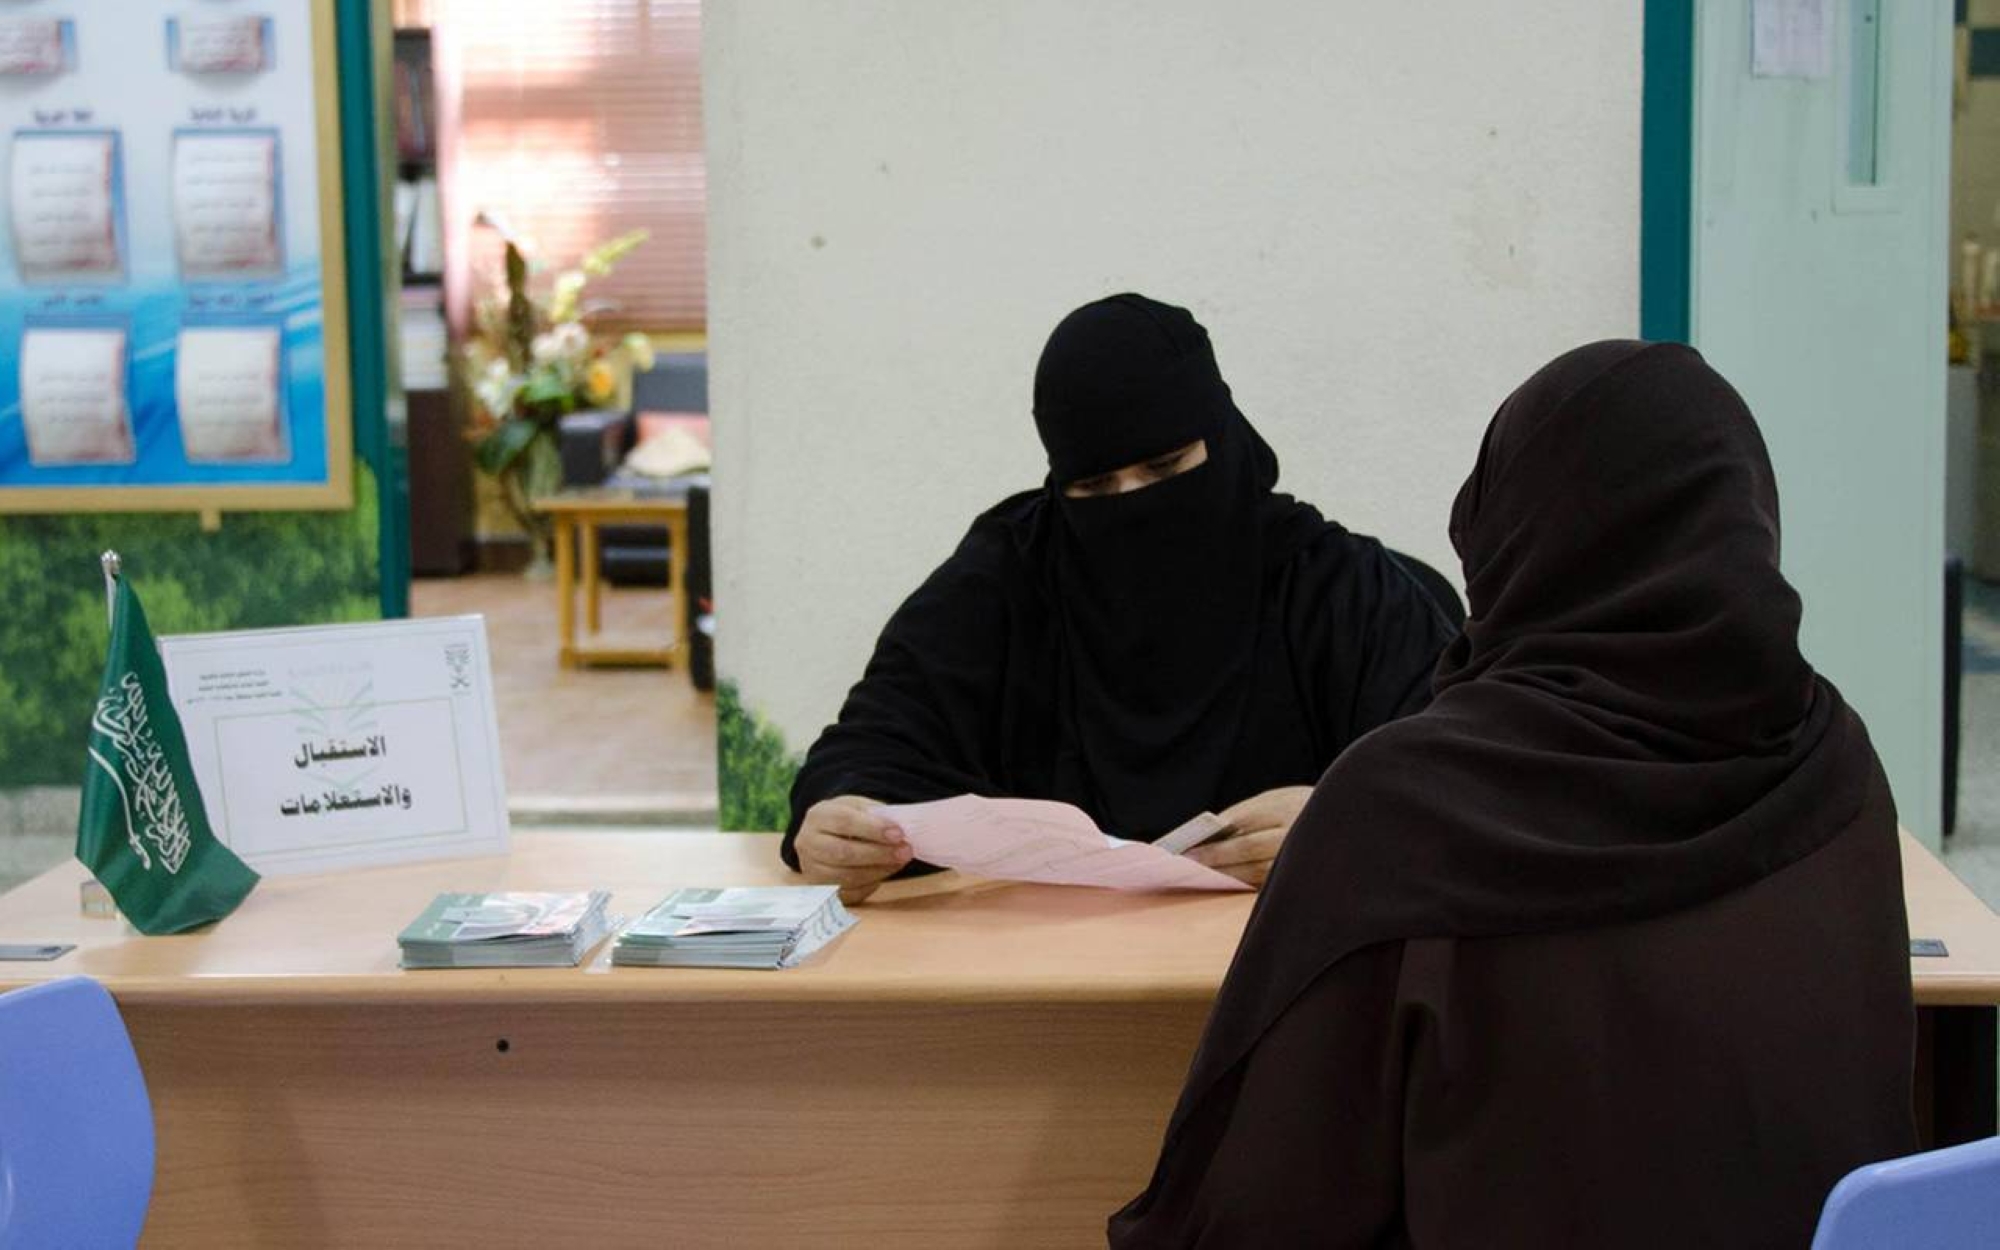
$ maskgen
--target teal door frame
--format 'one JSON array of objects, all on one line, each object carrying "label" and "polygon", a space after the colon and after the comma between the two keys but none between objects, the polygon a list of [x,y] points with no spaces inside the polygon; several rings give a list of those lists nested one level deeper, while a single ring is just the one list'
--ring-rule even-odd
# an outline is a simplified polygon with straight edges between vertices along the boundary
[{"label": "teal door frame", "polygon": [[1647,0],[1644,9],[1640,262],[1640,334],[1646,340],[1685,342],[1689,339],[1691,275],[1695,0]]},{"label": "teal door frame", "polygon": [[389,357],[383,199],[386,191],[380,157],[382,129],[378,87],[389,36],[385,7],[372,0],[336,0],[338,83],[354,436],[356,453],[373,471],[377,487],[380,609],[385,619],[408,616],[410,565],[407,453],[393,435],[388,418]]}]

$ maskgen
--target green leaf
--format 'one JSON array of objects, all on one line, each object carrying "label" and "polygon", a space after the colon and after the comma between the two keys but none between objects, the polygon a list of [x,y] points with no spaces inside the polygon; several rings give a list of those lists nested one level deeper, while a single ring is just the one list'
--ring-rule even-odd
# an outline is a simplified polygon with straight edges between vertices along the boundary
[{"label": "green leaf", "polygon": [[736,683],[725,680],[717,685],[719,814],[719,827],[732,831],[769,831],[785,829],[790,815],[790,791],[800,766],[800,759],[790,752],[781,733],[745,704]]},{"label": "green leaf", "polygon": [[573,400],[573,388],[568,379],[558,370],[546,370],[531,375],[520,391],[520,401],[531,408],[557,406],[566,411]]},{"label": "green leaf", "polygon": [[511,420],[503,422],[476,445],[475,458],[480,469],[490,475],[498,476],[508,471],[542,429],[535,422],[523,420]]},{"label": "green leaf", "polygon": [[506,330],[509,363],[517,372],[525,369],[530,358],[530,345],[535,333],[535,310],[527,292],[528,268],[526,258],[510,238],[505,248],[505,270],[507,291]]},{"label": "green leaf", "polygon": [[531,499],[544,497],[556,493],[563,486],[560,454],[555,438],[551,436],[533,440],[523,460],[522,472],[524,484]]}]

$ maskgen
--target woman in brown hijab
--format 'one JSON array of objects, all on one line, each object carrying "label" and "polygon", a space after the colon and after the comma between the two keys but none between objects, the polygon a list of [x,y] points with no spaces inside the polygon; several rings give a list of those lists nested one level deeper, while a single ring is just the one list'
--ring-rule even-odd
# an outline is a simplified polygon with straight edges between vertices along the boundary
[{"label": "woman in brown hijab", "polygon": [[1115,1247],[1804,1247],[1829,1187],[1856,1164],[1912,1151],[1912,1016],[1895,808],[1862,722],[1798,652],[1799,598],[1779,572],[1778,503],[1767,451],[1743,401],[1693,350],[1608,341],[1571,352],[1536,374],[1499,409],[1452,513],[1452,539],[1464,565],[1472,618],[1439,665],[1430,709],[1367,735],[1327,771],[1282,850],[1218,999],[1147,1190],[1110,1220]]}]

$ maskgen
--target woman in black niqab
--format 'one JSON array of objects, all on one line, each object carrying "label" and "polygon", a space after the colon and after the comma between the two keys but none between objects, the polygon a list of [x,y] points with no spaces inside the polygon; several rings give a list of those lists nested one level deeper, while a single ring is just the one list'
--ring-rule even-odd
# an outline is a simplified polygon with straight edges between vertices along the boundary
[{"label": "woman in black niqab", "polygon": [[[1277,491],[1278,459],[1235,406],[1203,328],[1185,310],[1129,293],[1090,303],[1067,316],[1049,338],[1034,376],[1034,416],[1050,465],[1042,488],[1009,498],[980,517],[954,554],[895,614],[837,720],[810,750],[794,788],[785,857],[799,867],[795,842],[813,810],[836,813],[849,840],[865,840],[868,806],[967,794],[1058,799],[1079,805],[1109,832],[1150,839],[1191,817],[1282,788],[1308,786],[1351,739],[1423,702],[1429,669],[1450,633],[1435,604],[1376,542],[1349,534],[1309,506]],[[1098,489],[1122,473],[1152,474],[1140,490]],[[854,884],[831,864],[824,878]]]},{"label": "woman in black niqab", "polygon": [[[1042,356],[1035,379],[1035,419],[1051,464],[1043,496],[1048,585],[1067,681],[1058,696],[1084,775],[1110,828],[1161,833],[1212,803],[1250,724],[1265,567],[1283,563],[1327,527],[1316,509],[1274,492],[1276,455],[1236,409],[1218,371],[1205,333],[1186,311],[1124,295],[1083,307],[1058,326]],[[1203,444],[1207,460],[1166,480],[1126,493],[1072,496],[1065,487],[1196,444]]]},{"label": "woman in black niqab", "polygon": [[1894,808],[1862,722],[1798,651],[1799,599],[1780,573],[1775,479],[1757,427],[1736,393],[1689,348],[1613,341],[1572,351],[1535,375],[1500,408],[1452,512],[1452,539],[1464,563],[1471,619],[1438,666],[1431,706],[1358,742],[1320,781],[1261,896],[1194,1061],[1149,1188],[1111,1220],[1114,1246],[1351,1245],[1803,1245],[1825,1189],[1848,1167],[1910,1147],[1908,971]]}]

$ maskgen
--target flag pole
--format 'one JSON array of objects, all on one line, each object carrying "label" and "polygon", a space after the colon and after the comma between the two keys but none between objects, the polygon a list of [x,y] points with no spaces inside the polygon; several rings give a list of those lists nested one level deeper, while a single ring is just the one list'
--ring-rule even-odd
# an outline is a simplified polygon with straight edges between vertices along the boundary
[{"label": "flag pole", "polygon": [[100,557],[101,566],[103,571],[107,600],[107,616],[109,625],[115,627],[116,588],[121,566],[120,558],[116,550],[106,550]]}]

